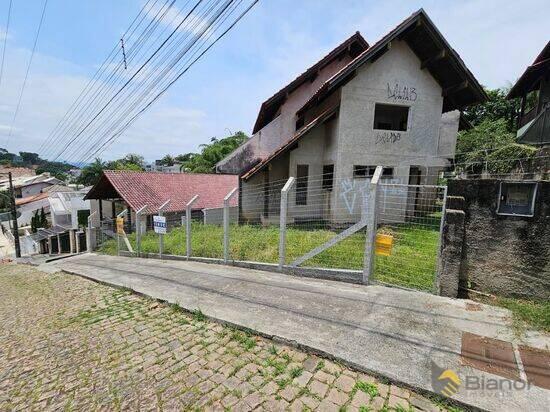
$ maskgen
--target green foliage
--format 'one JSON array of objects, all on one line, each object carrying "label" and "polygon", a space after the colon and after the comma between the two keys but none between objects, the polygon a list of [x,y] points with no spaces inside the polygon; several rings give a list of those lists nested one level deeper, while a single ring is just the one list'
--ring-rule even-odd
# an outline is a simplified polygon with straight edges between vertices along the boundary
[{"label": "green foliage", "polygon": [[524,164],[534,157],[536,153],[536,147],[516,143],[515,136],[508,128],[506,120],[502,119],[495,120],[485,120],[470,130],[460,132],[457,140],[456,157],[457,168],[471,173],[478,174],[485,170],[490,173],[498,173],[503,174],[512,172],[517,168]]},{"label": "green foliage", "polygon": [[76,182],[85,186],[95,185],[99,180],[104,170],[119,170],[142,171],[144,170],[144,157],[136,154],[129,154],[120,159],[108,162],[105,162],[98,158],[92,163],[82,169],[81,173]]},{"label": "green foliage", "polygon": [[10,191],[8,190],[2,190],[4,191],[0,191],[0,211],[3,211],[10,210],[11,206],[11,200]]},{"label": "green foliage", "polygon": [[9,153],[6,149],[0,148],[0,164],[8,166],[9,165],[16,167],[27,167],[38,166],[36,169],[36,174],[40,174],[46,172],[50,173],[53,176],[61,180],[67,180],[67,172],[73,168],[73,166],[67,163],[61,162],[51,162],[41,158],[37,153],[29,152],[19,152],[19,157],[12,153]]},{"label": "green foliage", "polygon": [[37,232],[39,228],[45,228],[49,227],[49,223],[47,220],[45,212],[43,206],[40,211],[36,209],[31,219],[31,229],[32,233],[36,233]]},{"label": "green foliage", "polygon": [[500,89],[485,89],[489,98],[487,102],[472,106],[464,110],[463,115],[474,127],[486,121],[492,122],[501,120],[505,120],[506,129],[511,132],[515,132],[517,119],[520,111],[520,103],[518,99],[508,100],[506,98],[508,91],[505,87]]},{"label": "green foliage", "polygon": [[160,160],[160,164],[166,166],[173,166],[175,163],[175,159],[171,155],[167,154]]},{"label": "green foliage", "polygon": [[201,145],[201,152],[198,154],[194,153],[190,153],[183,155],[178,155],[175,159],[182,162],[181,170],[186,172],[197,173],[211,173],[216,163],[221,160],[243,143],[248,140],[248,136],[243,132],[239,131],[233,135],[222,139],[212,138],[210,143]]}]

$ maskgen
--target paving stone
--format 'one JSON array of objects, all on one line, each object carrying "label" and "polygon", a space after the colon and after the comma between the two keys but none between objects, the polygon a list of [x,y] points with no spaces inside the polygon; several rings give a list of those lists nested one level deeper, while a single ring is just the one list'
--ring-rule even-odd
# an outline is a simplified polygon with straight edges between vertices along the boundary
[{"label": "paving stone", "polygon": [[311,372],[307,371],[302,371],[302,374],[293,380],[293,384],[300,387],[305,387],[311,379],[313,375]]},{"label": "paving stone", "polygon": [[395,396],[405,399],[409,399],[411,394],[409,390],[404,389],[394,385],[391,385],[390,389],[390,393]]},{"label": "paving stone", "polygon": [[388,406],[391,408],[396,408],[394,407],[400,406],[407,410],[409,406],[409,402],[406,400],[402,398],[390,394],[389,398],[388,399]]},{"label": "paving stone", "polygon": [[327,399],[323,399],[320,403],[317,409],[317,411],[322,412],[335,412],[339,411],[340,408],[341,407],[331,402]]},{"label": "paving stone", "polygon": [[344,404],[348,401],[349,397],[346,393],[337,389],[333,388],[329,392],[327,396],[327,399],[333,403],[340,406]]},{"label": "paving stone", "polygon": [[354,388],[355,384],[355,380],[352,378],[344,374],[343,374],[338,377],[334,383],[334,386],[341,390],[345,392],[349,392]]},{"label": "paving stone", "polygon": [[368,405],[370,403],[371,399],[369,395],[362,391],[358,390],[355,394],[352,399],[351,404],[357,407],[364,406]]},{"label": "paving stone", "polygon": [[314,375],[314,378],[321,382],[329,384],[332,384],[336,378],[332,375],[320,370],[321,371],[317,371]]},{"label": "paving stone", "polygon": [[328,385],[319,381],[315,380],[313,380],[310,384],[309,388],[311,393],[320,397],[323,398],[326,394],[328,390]]},{"label": "paving stone", "polygon": [[[273,342],[256,336],[256,347],[244,352],[241,343],[230,341],[232,330],[210,321],[197,323],[190,315],[175,312],[167,305],[77,277],[61,273],[44,275],[32,267],[19,265],[0,265],[0,374],[0,410],[128,410],[204,410],[211,411],[236,410],[337,410],[344,405],[351,411],[367,404],[373,411],[382,408],[386,399],[378,396],[370,402],[368,395],[358,391],[350,402],[349,397],[356,379],[377,384],[382,395],[393,405],[399,402],[399,396],[408,397],[410,392],[395,386],[387,387],[368,376],[287,346],[279,345],[276,359],[286,363],[286,373],[273,377],[274,367],[263,367],[265,360],[274,358],[270,352]],[[409,397],[411,407],[431,412],[438,409],[426,398],[413,394]],[[282,390],[274,380],[289,379],[290,370],[303,367],[303,372]],[[320,361],[324,363],[323,370],[317,370]]]},{"label": "paving stone", "polygon": [[295,387],[291,386],[286,386],[284,389],[279,392],[279,395],[287,401],[290,402],[294,400],[298,394],[299,393],[299,389]]}]

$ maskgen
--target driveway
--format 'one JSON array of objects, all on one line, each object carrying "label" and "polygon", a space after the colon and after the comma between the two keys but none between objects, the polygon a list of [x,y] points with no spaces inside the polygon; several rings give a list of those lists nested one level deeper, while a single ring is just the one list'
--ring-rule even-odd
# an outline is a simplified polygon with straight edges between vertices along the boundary
[{"label": "driveway", "polygon": [[[254,330],[267,336],[273,336],[334,358],[347,364],[414,388],[441,392],[442,371],[450,370],[458,375],[451,395],[455,400],[487,410],[544,410],[550,400],[550,391],[538,383],[549,376],[547,365],[537,371],[543,375],[534,380],[532,368],[523,368],[518,349],[542,350],[550,348],[549,337],[532,331],[519,339],[510,325],[510,314],[507,310],[466,301],[439,297],[430,294],[377,286],[370,287],[294,277],[280,274],[193,262],[149,260],[88,254],[58,261],[48,265],[110,284],[128,287],[143,294],[171,302],[189,310],[199,309],[207,316]],[[525,383],[527,376],[534,383],[527,388],[517,384],[513,390],[508,389],[514,382]],[[496,390],[493,385],[481,385],[489,381],[501,382]]]}]

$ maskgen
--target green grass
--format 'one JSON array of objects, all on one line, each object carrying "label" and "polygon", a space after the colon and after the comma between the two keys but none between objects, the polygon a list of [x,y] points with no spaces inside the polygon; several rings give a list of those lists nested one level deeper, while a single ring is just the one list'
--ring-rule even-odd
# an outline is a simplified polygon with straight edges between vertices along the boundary
[{"label": "green grass", "polygon": [[514,326],[521,332],[528,328],[535,329],[545,332],[550,333],[550,301],[546,300],[531,300],[515,298],[497,297],[492,298],[485,298],[479,299],[481,302],[506,308],[512,311]]},{"label": "green grass", "polygon": [[[394,238],[394,242],[391,256],[376,256],[375,279],[383,282],[426,290],[432,290],[436,267],[436,261],[439,233],[434,224],[434,229],[403,224],[380,228],[379,233],[391,234]],[[274,263],[278,262],[279,227],[263,227],[252,225],[230,225],[230,255],[232,259]],[[354,234],[306,262],[303,266],[362,270],[364,257],[365,237],[364,232]],[[287,264],[337,235],[337,232],[326,229],[310,230],[290,227],[287,231]],[[223,258],[223,228],[217,225],[205,225],[193,222],[192,231],[192,249],[194,257]],[[164,237],[164,254],[185,255],[186,234],[184,228],[176,228]],[[142,239],[142,252],[158,253],[158,235],[150,231]],[[101,251],[108,254],[116,254],[116,242],[112,240],[103,244]],[[135,233],[129,236],[131,244],[135,246]]]}]

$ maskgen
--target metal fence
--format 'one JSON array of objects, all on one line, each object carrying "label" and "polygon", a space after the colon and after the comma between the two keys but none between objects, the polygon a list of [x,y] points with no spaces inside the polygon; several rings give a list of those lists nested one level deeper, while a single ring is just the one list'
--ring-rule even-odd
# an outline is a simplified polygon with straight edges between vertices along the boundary
[{"label": "metal fence", "polygon": [[[193,209],[192,203],[183,211],[163,214],[166,222],[166,234],[154,233],[151,216],[147,216],[147,224],[135,224],[139,219],[133,219],[134,227],[117,240],[105,241],[105,233],[102,248],[106,252],[158,257],[173,255],[191,258],[215,259],[219,262],[238,264],[261,263],[282,271],[306,271],[338,279],[338,273],[363,283],[376,281],[432,291],[436,273],[441,230],[446,194],[445,186],[412,185],[401,183],[379,167],[350,178],[337,178],[331,174],[284,179],[267,182],[242,182],[239,190],[233,189],[220,207],[202,210]],[[231,199],[239,196],[239,207],[231,206]],[[115,234],[116,228],[105,231]],[[135,233],[139,226],[142,232]]]}]

